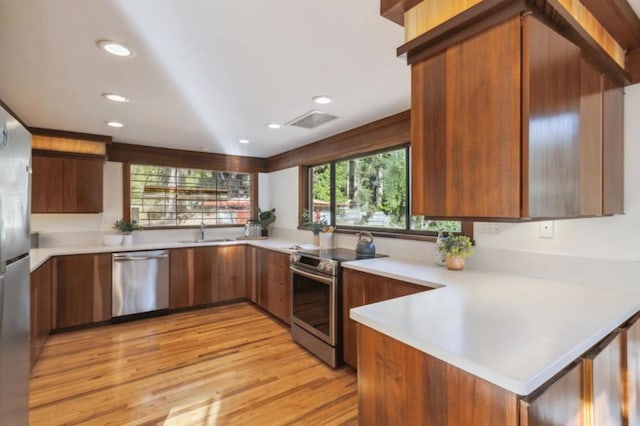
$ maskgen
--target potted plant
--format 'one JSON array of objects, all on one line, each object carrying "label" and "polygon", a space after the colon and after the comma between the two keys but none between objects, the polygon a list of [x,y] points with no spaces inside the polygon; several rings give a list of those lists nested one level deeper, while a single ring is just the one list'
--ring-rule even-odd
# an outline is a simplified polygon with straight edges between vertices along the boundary
[{"label": "potted plant", "polygon": [[258,207],[258,219],[260,223],[262,229],[261,233],[263,237],[268,237],[268,227],[275,222],[276,218],[275,211],[277,210],[274,208],[270,210],[263,211]]},{"label": "potted plant", "polygon": [[439,249],[442,254],[446,257],[446,267],[450,270],[463,270],[465,266],[465,258],[473,254],[472,243],[468,236],[460,235],[449,235],[443,239]]},{"label": "potted plant", "polygon": [[313,218],[311,214],[308,209],[303,209],[303,226],[308,227],[312,231],[314,238],[314,245],[319,246],[319,235],[328,224],[326,217],[322,216],[319,210],[314,211]]},{"label": "potted plant", "polygon": [[115,222],[114,226],[124,234],[123,241],[123,245],[132,245],[132,235],[133,231],[140,230],[144,229],[135,221],[128,222],[122,219]]}]

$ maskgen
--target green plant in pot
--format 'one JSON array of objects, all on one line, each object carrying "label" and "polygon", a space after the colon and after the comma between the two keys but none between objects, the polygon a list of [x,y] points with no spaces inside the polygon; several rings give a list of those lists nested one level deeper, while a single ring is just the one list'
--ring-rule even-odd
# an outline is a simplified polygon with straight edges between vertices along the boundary
[{"label": "green plant in pot", "polygon": [[258,219],[260,223],[262,230],[262,236],[268,236],[268,227],[276,221],[275,208],[269,210],[263,211],[258,207]]},{"label": "green plant in pot", "polygon": [[124,235],[124,245],[132,245],[132,233],[137,230],[142,230],[143,228],[135,221],[128,222],[123,219],[116,221],[114,227],[121,231]]},{"label": "green plant in pot", "polygon": [[461,235],[450,235],[444,238],[440,247],[440,251],[446,258],[446,267],[450,270],[463,270],[465,266],[465,258],[471,256],[473,252],[471,240],[467,236]]}]

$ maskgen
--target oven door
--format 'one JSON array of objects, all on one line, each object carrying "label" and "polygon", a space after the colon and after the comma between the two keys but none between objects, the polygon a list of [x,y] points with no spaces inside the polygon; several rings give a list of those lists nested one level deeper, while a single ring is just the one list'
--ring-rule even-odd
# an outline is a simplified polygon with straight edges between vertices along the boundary
[{"label": "oven door", "polygon": [[337,279],[328,275],[317,273],[292,265],[290,268],[292,273],[292,322],[334,347],[336,346],[336,325]]}]

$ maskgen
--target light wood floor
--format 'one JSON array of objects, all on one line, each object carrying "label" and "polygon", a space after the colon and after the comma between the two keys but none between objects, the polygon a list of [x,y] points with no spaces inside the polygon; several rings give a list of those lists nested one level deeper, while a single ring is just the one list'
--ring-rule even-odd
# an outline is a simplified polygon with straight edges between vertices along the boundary
[{"label": "light wood floor", "polygon": [[250,304],[231,305],[51,336],[32,372],[30,404],[30,423],[34,425],[84,424],[99,425],[156,424],[177,425],[205,425],[356,424],[357,396],[356,375],[347,366],[334,371],[291,341],[289,330]]}]

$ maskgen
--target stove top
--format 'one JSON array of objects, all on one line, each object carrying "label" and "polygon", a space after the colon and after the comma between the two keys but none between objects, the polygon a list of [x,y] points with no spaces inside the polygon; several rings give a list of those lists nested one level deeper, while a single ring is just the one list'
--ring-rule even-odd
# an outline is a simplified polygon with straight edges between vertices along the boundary
[{"label": "stove top", "polygon": [[357,254],[355,250],[340,248],[330,248],[332,249],[308,250],[298,251],[297,254],[311,256],[322,259],[328,259],[340,262],[345,262],[366,259],[373,258],[388,257],[388,255],[375,253],[375,256],[362,256]]}]

